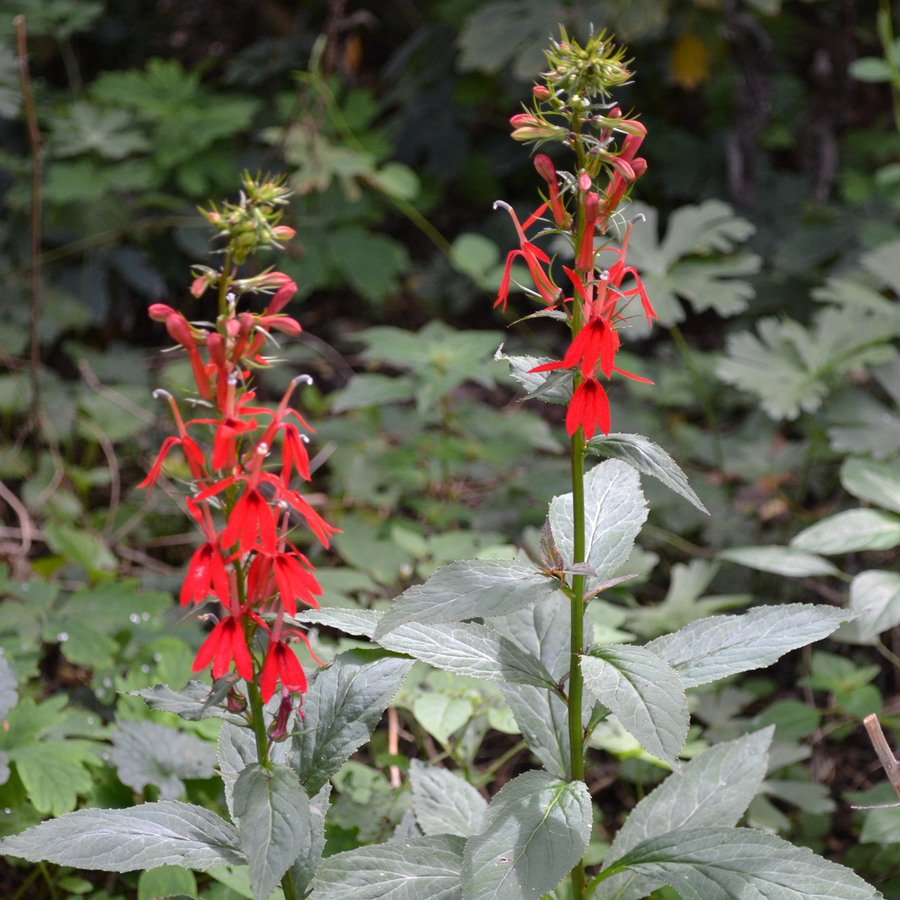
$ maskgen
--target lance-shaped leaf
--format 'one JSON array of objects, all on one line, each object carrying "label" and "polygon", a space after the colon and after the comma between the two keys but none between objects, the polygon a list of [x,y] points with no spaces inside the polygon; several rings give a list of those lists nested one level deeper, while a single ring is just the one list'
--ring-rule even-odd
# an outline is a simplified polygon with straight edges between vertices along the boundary
[{"label": "lance-shaped leaf", "polygon": [[[617,834],[604,860],[604,866],[609,867],[641,842],[678,829],[736,825],[759,789],[768,768],[768,750],[775,727],[771,726],[733,741],[718,744],[704,752],[683,767],[683,778],[672,774],[634,808]],[[634,900],[647,896],[661,884],[657,881],[626,871],[613,876],[602,882],[592,896],[592,900]]]},{"label": "lance-shaped leaf", "polygon": [[417,822],[425,835],[451,834],[467,837],[477,832],[487,804],[477,789],[447,769],[427,765],[417,760],[413,760],[410,769],[410,777],[413,793],[413,807]]},{"label": "lance-shaped leaf", "polygon": [[498,684],[499,688],[529,748],[551,773],[567,777],[571,776],[570,746],[567,728],[568,709],[565,703],[555,692],[524,685]]},{"label": "lance-shaped leaf", "polygon": [[[510,376],[525,388],[528,397],[540,396],[544,401],[566,405],[572,398],[572,377],[563,379],[547,377],[548,373],[536,373],[529,370],[554,361],[547,357],[517,356],[510,357],[503,354],[502,344],[495,354],[495,360],[508,362],[510,369]],[[548,374],[557,375],[556,371]]]},{"label": "lance-shaped leaf", "polygon": [[219,772],[223,782],[227,809],[232,819],[236,820],[233,799],[234,787],[241,772],[248,766],[258,761],[255,737],[251,729],[238,727],[229,723],[224,723],[219,733],[217,744],[217,758],[219,766]]},{"label": "lance-shaped leaf", "polygon": [[851,584],[849,610],[854,612],[859,616],[835,633],[834,639],[856,644],[874,644],[882,633],[900,624],[900,574],[891,571],[879,570],[867,570],[855,576]]},{"label": "lance-shaped leaf", "polygon": [[690,719],[683,684],[674,670],[651,651],[641,647],[607,645],[595,649],[581,659],[585,683],[593,695],[617,717],[622,726],[650,753],[665,761],[676,771],[680,770],[678,757],[687,735]]},{"label": "lance-shaped leaf", "polygon": [[309,798],[301,786],[294,771],[284,765],[252,763],[241,772],[234,787],[233,801],[235,814],[238,818],[241,847],[249,866],[250,881],[255,900],[267,900],[288,869],[299,855],[308,848],[310,840],[310,817]]},{"label": "lance-shaped leaf", "polygon": [[759,607],[743,615],[729,616],[721,615],[708,617],[691,623],[676,633],[659,637],[647,644],[647,648],[675,669],[686,688],[711,682],[730,675],[770,665],[787,652],[828,636],[842,623],[856,617],[853,612],[825,606],[806,604],[787,604],[782,606]]},{"label": "lance-shaped leaf", "polygon": [[[540,687],[552,686],[555,682],[539,659],[488,627],[472,623],[458,623],[434,625],[410,623],[397,627],[377,642],[392,652],[406,654],[441,669],[473,678],[528,684]],[[308,611],[293,620],[303,623],[313,622],[339,628],[348,633],[371,637],[384,613],[369,610],[335,609]]]},{"label": "lance-shaped leaf", "polygon": [[716,558],[746,566],[758,570],[791,577],[803,577],[839,574],[839,570],[830,562],[816,555],[792,547],[772,546],[749,546],[729,549],[718,553]]},{"label": "lance-shaped leaf", "polygon": [[0,841],[0,853],[25,859],[33,862],[42,861],[83,869],[119,872],[149,869],[164,865],[178,865],[200,871],[223,865],[242,865],[246,861],[239,849],[239,836],[236,828],[205,808],[174,801],[164,801],[156,803],[146,803],[129,809],[82,809],[51,820]]},{"label": "lance-shaped leaf", "polygon": [[590,452],[601,456],[623,460],[641,472],[653,476],[672,490],[686,499],[702,512],[710,514],[689,484],[686,475],[666,451],[642,435],[622,433],[613,433],[607,436],[597,436],[588,441],[587,448]]},{"label": "lance-shaped leaf", "polygon": [[298,896],[304,897],[309,893],[325,847],[325,819],[329,806],[331,783],[326,783],[319,793],[310,798],[310,838],[291,867],[291,874]]},{"label": "lance-shaped leaf", "polygon": [[463,838],[453,835],[437,835],[390,842],[336,854],[323,860],[318,869],[309,900],[461,900],[460,873],[465,842]]},{"label": "lance-shaped leaf", "polygon": [[900,514],[900,468],[895,463],[879,462],[864,458],[851,458],[845,459],[841,469],[841,483],[846,490],[862,500],[866,500]]},{"label": "lance-shaped leaf", "polygon": [[382,656],[381,651],[351,650],[338,655],[327,669],[319,673],[304,700],[305,719],[302,730],[294,735],[290,762],[296,770],[303,785],[310,796],[318,793],[330,777],[356,749],[368,740],[388,704],[396,694],[413,664],[411,660]]},{"label": "lance-shaped leaf", "polygon": [[246,726],[246,719],[221,707],[207,704],[211,691],[210,686],[201,682],[191,680],[182,690],[176,691],[165,684],[158,684],[151,687],[129,692],[133,696],[140,696],[151,709],[175,713],[186,720],[195,721],[210,717],[217,717],[238,725]]},{"label": "lance-shaped leaf", "polygon": [[374,637],[379,640],[398,626],[411,622],[426,624],[463,621],[470,618],[502,616],[522,608],[556,591],[559,585],[558,580],[543,573],[535,566],[515,560],[476,559],[451,563],[438,569],[425,583],[411,587],[400,595],[378,624]]},{"label": "lance-shaped leaf", "polygon": [[495,796],[484,814],[479,832],[466,842],[462,875],[462,900],[519,900],[524,897],[538,897],[555,888],[583,856],[589,840],[592,821],[590,796],[584,783],[568,781],[540,771],[529,771],[507,783]]},{"label": "lance-shaped leaf", "polygon": [[[588,588],[611,577],[620,569],[630,555],[635,539],[647,517],[647,505],[640,487],[640,476],[632,466],[619,460],[608,460],[592,468],[584,478],[585,531],[586,562],[597,572],[597,578],[586,578]],[[556,546],[567,567],[574,562],[574,528],[573,495],[570,493],[552,498],[550,506],[550,522]]]},{"label": "lance-shaped leaf", "polygon": [[708,827],[675,831],[643,842],[613,864],[611,870],[623,870],[673,886],[684,900],[746,900],[751,897],[765,900],[877,900],[881,895],[849,869],[819,857],[807,848],[797,847],[777,837],[747,828]]},{"label": "lance-shaped leaf", "polygon": [[839,554],[864,550],[888,550],[900,544],[900,517],[888,512],[872,509],[855,509],[845,511],[829,517],[802,531],[791,540],[791,547],[816,553]]}]

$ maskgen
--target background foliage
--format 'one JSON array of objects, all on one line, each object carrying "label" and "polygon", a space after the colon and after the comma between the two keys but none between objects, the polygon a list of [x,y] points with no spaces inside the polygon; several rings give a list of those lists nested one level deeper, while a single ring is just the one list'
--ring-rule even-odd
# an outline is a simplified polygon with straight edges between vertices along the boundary
[{"label": "background foliage", "polygon": [[[646,123],[648,169],[632,199],[647,219],[632,235],[630,250],[664,326],[649,336],[635,320],[626,367],[657,384],[617,383],[611,393],[615,431],[646,433],[684,466],[711,518],[647,478],[650,520],[627,568],[641,575],[588,607],[598,641],[649,641],[703,616],[765,602],[816,600],[872,610],[829,642],[782,660],[777,669],[692,690],[692,751],[774,725],[773,765],[744,820],[851,865],[891,897],[900,896],[900,816],[897,809],[851,810],[891,800],[859,723],[871,711],[900,731],[900,593],[896,549],[900,544],[900,313],[900,136],[894,116],[897,71],[889,9],[861,0],[607,0],[579,3],[518,0],[349,3],[9,0],[0,12],[0,272],[0,480],[2,491],[0,641],[0,834],[81,806],[127,806],[149,797],[225,808],[215,755],[218,719],[187,722],[127,694],[160,682],[184,686],[203,626],[180,618],[169,599],[196,540],[173,494],[135,492],[164,433],[150,391],[189,380],[186,360],[156,353],[167,337],[144,313],[150,302],[168,302],[196,320],[213,313],[189,294],[188,266],[209,252],[197,201],[226,197],[243,169],[288,172],[297,194],[287,218],[298,238],[269,261],[297,281],[301,298],[290,311],[306,329],[262,388],[273,399],[299,370],[316,376],[302,400],[317,431],[314,453],[319,508],[342,528],[334,554],[316,559],[327,607],[381,610],[401,590],[456,558],[538,556],[545,505],[566,487],[562,417],[519,402],[521,387],[494,351],[556,357],[559,352],[521,294],[502,313],[491,306],[514,235],[495,198],[530,211],[536,182],[527,150],[509,140],[507,120],[528,96],[547,38],[562,23],[582,35],[591,23],[614,30],[636,59],[637,78],[619,96]],[[413,808],[417,758],[443,760],[485,796],[529,767],[505,694],[481,681],[416,664],[369,755],[355,757],[335,775],[324,854],[425,829],[429,812]],[[176,868],[103,881],[71,870],[3,868],[3,895],[109,898],[179,894],[217,900],[248,895],[245,873],[221,870],[199,881]],[[603,722],[592,735],[593,860],[599,862],[624,814],[666,773],[622,730]],[[43,214],[37,427],[30,365],[29,228],[31,167],[11,26],[24,12],[43,148]],[[323,659],[358,645],[322,624],[314,641]]]}]

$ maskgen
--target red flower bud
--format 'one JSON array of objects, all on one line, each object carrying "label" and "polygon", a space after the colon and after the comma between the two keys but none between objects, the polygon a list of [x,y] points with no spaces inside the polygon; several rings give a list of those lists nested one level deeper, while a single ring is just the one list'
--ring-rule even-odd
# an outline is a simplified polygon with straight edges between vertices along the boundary
[{"label": "red flower bud", "polygon": [[280,312],[287,304],[297,291],[297,285],[289,279],[276,293],[268,305],[266,311],[267,316],[274,315]]},{"label": "red flower bud", "polygon": [[165,322],[169,315],[177,314],[173,308],[165,304],[159,303],[154,303],[149,306],[148,311],[149,317],[153,320],[159,322]]},{"label": "red flower bud", "polygon": [[288,226],[277,226],[271,229],[273,235],[279,240],[290,240],[296,235],[296,231]]},{"label": "red flower bud", "polygon": [[535,85],[532,90],[535,97],[540,100],[547,100],[551,96],[549,90],[546,86],[540,85]]},{"label": "red flower bud", "polygon": [[647,171],[647,161],[643,158],[636,158],[631,161],[631,167],[635,175],[635,179],[641,176]]},{"label": "red flower bud", "polygon": [[591,180],[590,175],[586,172],[584,172],[579,175],[578,184],[580,190],[585,191],[589,191],[591,186]]},{"label": "red flower bud", "polygon": [[206,339],[206,344],[211,359],[219,369],[224,370],[227,365],[227,359],[224,338],[217,332],[212,332],[207,334]]}]

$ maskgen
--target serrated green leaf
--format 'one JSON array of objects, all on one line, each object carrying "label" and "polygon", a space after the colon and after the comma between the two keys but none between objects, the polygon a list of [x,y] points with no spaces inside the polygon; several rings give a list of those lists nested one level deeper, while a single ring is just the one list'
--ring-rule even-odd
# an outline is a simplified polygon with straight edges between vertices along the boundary
[{"label": "serrated green leaf", "polygon": [[528,370],[553,361],[548,357],[516,356],[505,356],[502,344],[495,353],[494,360],[507,362],[510,368],[510,376],[525,388],[528,397],[538,397],[548,402],[567,405],[572,397],[572,378],[560,380],[549,377],[558,373],[533,373]]},{"label": "serrated green leaf", "polygon": [[838,574],[839,570],[830,562],[816,555],[791,548],[774,546],[753,546],[734,548],[719,552],[715,558],[746,566],[757,570],[792,577],[806,577]]},{"label": "serrated green leaf", "polygon": [[418,825],[426,835],[451,834],[467,838],[477,832],[487,804],[477,789],[449,770],[428,765],[412,759],[410,770],[410,780],[413,792],[413,807]]},{"label": "serrated green leaf", "polygon": [[192,735],[149,721],[120,721],[110,735],[113,746],[110,752],[110,758],[122,783],[141,794],[149,783],[156,786],[161,800],[175,800],[185,791],[184,778],[209,779],[215,775],[216,755],[212,745]]},{"label": "serrated green leaf", "polygon": [[318,674],[304,700],[304,726],[302,732],[294,734],[290,764],[296,769],[302,785],[310,796],[317,794],[348,757],[369,738],[388,704],[396,694],[413,664],[411,660],[382,656],[371,651],[351,650],[337,655],[329,667]]},{"label": "serrated green leaf", "polygon": [[753,253],[741,253],[727,259],[703,262],[690,260],[676,263],[668,273],[667,280],[673,292],[689,301],[696,314],[712,308],[721,317],[735,316],[747,309],[749,301],[755,297],[756,291],[749,282],[739,279],[758,274],[762,265],[762,258]]},{"label": "serrated green leaf", "polygon": [[585,684],[598,701],[614,713],[622,726],[650,753],[665,761],[676,771],[680,771],[678,757],[686,739],[690,719],[683,685],[678,675],[666,662],[649,650],[641,647],[608,645],[596,648],[581,658]]},{"label": "serrated green leaf", "polygon": [[309,848],[311,822],[308,796],[299,783],[296,773],[286,766],[274,762],[265,766],[255,763],[246,767],[239,775],[234,788],[233,803],[238,822],[241,848],[249,866],[250,882],[256,900],[267,900],[284,875],[299,855]]},{"label": "serrated green leaf", "polygon": [[555,592],[560,584],[556,579],[543,573],[535,566],[514,560],[498,560],[484,559],[454,562],[440,568],[423,584],[413,586],[402,593],[379,623],[374,634],[375,640],[380,640],[395,627],[411,622],[430,624],[459,621],[471,618],[501,616],[522,608]]},{"label": "serrated green leaf", "polygon": [[874,644],[882,633],[900,624],[900,574],[891,571],[877,570],[867,570],[855,576],[851,584],[848,610],[856,613],[859,617],[841,628],[834,636],[835,640],[856,644]]},{"label": "serrated green leaf", "polygon": [[221,707],[206,704],[210,697],[211,689],[209,685],[202,682],[191,680],[185,687],[178,691],[171,689],[168,685],[160,684],[130,692],[131,696],[140,696],[151,709],[167,712],[172,712],[189,721],[197,721],[212,717],[221,718],[228,722],[246,727],[246,719]]},{"label": "serrated green leaf", "polygon": [[[759,789],[768,767],[768,752],[774,729],[770,726],[732,741],[720,743],[702,753],[684,766],[683,775],[672,774],[636,806],[618,832],[604,859],[604,866],[609,867],[643,841],[683,828],[696,828],[716,825],[730,827],[736,825]],[[592,895],[592,900],[634,900],[648,895],[661,884],[647,877],[637,877],[631,872],[623,872],[603,881]]]},{"label": "serrated green leaf", "polygon": [[710,827],[675,831],[643,842],[615,863],[612,868],[626,870],[674,886],[684,900],[746,900],[750,897],[772,900],[808,900],[811,896],[821,900],[876,900],[881,895],[849,869],[821,858],[806,848],[796,847],[781,839],[752,829]]},{"label": "serrated green leaf", "polygon": [[317,869],[320,864],[326,841],[325,830],[325,818],[329,808],[329,799],[332,786],[327,782],[320,791],[309,800],[310,808],[310,839],[292,865],[291,872],[295,888],[300,897],[305,897],[311,889]]},{"label": "serrated green leaf", "polygon": [[465,843],[462,838],[452,835],[440,835],[395,841],[336,854],[323,860],[319,867],[309,900],[461,900],[460,873]]},{"label": "serrated green leaf", "polygon": [[895,844],[900,842],[900,806],[889,806],[891,807],[873,809],[866,812],[865,819],[859,838],[861,843]]},{"label": "serrated green leaf", "polygon": [[61,815],[76,808],[78,795],[88,793],[94,783],[86,762],[100,762],[93,744],[86,741],[68,740],[64,741],[44,741],[11,748],[8,752],[9,760],[15,763],[18,774],[36,810],[43,814]]},{"label": "serrated green leaf", "polygon": [[759,607],[745,614],[733,616],[717,615],[693,622],[676,633],[659,637],[648,644],[647,648],[664,660],[677,672],[687,688],[711,682],[730,675],[770,665],[785,653],[828,636],[843,622],[852,617],[854,613],[832,607],[803,604],[787,604],[780,606]]},{"label": "serrated green leaf", "polygon": [[571,776],[570,746],[567,728],[568,709],[565,703],[555,692],[524,685],[500,684],[499,688],[529,748],[541,761],[549,772],[565,776]]},{"label": "serrated green leaf", "polygon": [[486,626],[473,623],[457,623],[442,625],[427,625],[409,623],[396,628],[378,642],[388,650],[412,656],[438,668],[468,677],[533,685],[537,687],[552,687],[555,682],[538,658],[518,647],[506,638]]},{"label": "serrated green leaf", "polygon": [[0,853],[18,857],[34,862],[43,860],[80,869],[120,872],[148,869],[163,865],[178,865],[200,871],[223,865],[242,865],[245,861],[238,848],[239,841],[237,829],[207,809],[175,801],[162,801],[124,809],[85,809],[70,813],[28,829],[20,834],[0,841]]},{"label": "serrated green leaf", "polygon": [[596,455],[623,460],[641,472],[655,477],[665,485],[686,499],[697,508],[708,515],[708,511],[690,486],[684,473],[667,452],[641,435],[613,433],[607,436],[598,436],[588,441],[587,446],[588,451]]},{"label": "serrated green leaf", "polygon": [[660,249],[665,259],[670,263],[686,255],[695,254],[705,255],[714,252],[728,253],[735,249],[735,245],[744,241],[755,233],[756,227],[750,222],[735,215],[732,208],[721,200],[709,199],[698,205],[683,206],[674,211],[669,219],[666,235]]},{"label": "serrated green leaf", "polygon": [[[585,578],[585,586],[589,589],[616,574],[630,554],[636,537],[648,515],[647,505],[640,487],[640,477],[633,467],[616,459],[603,462],[591,469],[584,479],[585,534],[585,561],[597,572],[596,577]],[[567,568],[574,563],[574,526],[573,495],[571,493],[552,498],[549,517],[556,545]]]},{"label": "serrated green leaf", "polygon": [[872,509],[855,509],[845,511],[829,517],[802,531],[791,540],[790,546],[800,550],[826,554],[839,554],[863,550],[883,550],[890,549],[900,544],[900,518],[893,514]]},{"label": "serrated green leaf", "polygon": [[846,458],[841,467],[841,483],[846,490],[860,499],[869,501],[879,506],[900,514],[900,468],[896,464],[880,462],[858,457]]},{"label": "serrated green leaf", "polygon": [[833,813],[836,807],[835,801],[830,797],[830,791],[828,786],[820,783],[781,779],[766,779],[761,786],[761,791],[767,795],[794,805],[804,812],[820,815]]},{"label": "serrated green leaf", "polygon": [[248,766],[259,761],[254,734],[249,728],[239,726],[225,721],[219,731],[216,752],[219,772],[223,782],[227,808],[232,819],[236,820],[233,800],[234,786],[240,773]]},{"label": "serrated green leaf", "polygon": [[544,772],[532,771],[519,776],[506,784],[495,796],[484,814],[480,831],[466,842],[462,875],[462,900],[518,900],[523,897],[538,897],[555,888],[583,856],[589,840],[592,820],[590,797],[584,783],[567,781]]}]

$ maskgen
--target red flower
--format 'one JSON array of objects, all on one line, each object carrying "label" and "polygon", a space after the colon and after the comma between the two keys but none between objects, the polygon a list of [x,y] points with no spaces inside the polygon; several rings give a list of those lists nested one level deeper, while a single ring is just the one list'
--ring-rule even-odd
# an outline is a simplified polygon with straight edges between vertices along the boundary
[{"label": "red flower", "polygon": [[502,201],[495,201],[494,208],[501,206],[509,212],[513,220],[520,242],[520,249],[512,251],[508,254],[503,278],[495,307],[501,304],[504,312],[508,295],[512,262],[518,256],[522,256],[525,260],[537,291],[543,302],[550,306],[555,305],[561,293],[553,284],[540,266],[540,262],[549,263],[550,259],[544,252],[526,240],[525,231],[545,212],[547,204],[543,204],[525,222],[524,226],[520,224],[514,210],[507,204]]},{"label": "red flower", "polygon": [[228,580],[223,560],[218,549],[214,544],[207,542],[197,549],[192,556],[180,593],[181,606],[185,606],[190,602],[201,603],[210,595],[214,595],[223,605],[229,605],[230,595]]},{"label": "red flower", "polygon": [[322,589],[312,573],[313,570],[307,559],[293,548],[295,553],[279,552],[274,555],[274,573],[282,605],[289,615],[296,615],[296,599],[318,610],[319,605],[314,595],[322,595]]},{"label": "red flower", "polygon": [[267,501],[255,487],[248,487],[239,499],[232,510],[228,524],[221,537],[223,546],[230,548],[237,544],[240,554],[245,554],[255,547],[258,533],[263,551],[269,554],[275,553],[277,543],[276,518]]},{"label": "red flower", "polygon": [[193,477],[197,478],[201,473],[205,460],[205,456],[196,443],[186,435],[182,437],[170,436],[164,440],[156,460],[149,474],[137,487],[139,488],[148,487],[148,497],[152,494],[152,490],[159,475],[165,458],[171,448],[176,445],[181,446],[192,472]]},{"label": "red flower", "polygon": [[199,672],[212,662],[212,675],[214,679],[220,678],[228,672],[233,658],[236,670],[241,677],[248,681],[253,679],[252,659],[245,638],[242,617],[230,615],[216,625],[201,647],[195,660],[192,671]]},{"label": "red flower", "polygon": [[305,674],[296,656],[287,644],[281,641],[270,640],[260,680],[260,688],[263,701],[267,703],[275,693],[276,682],[280,680],[284,690],[304,693],[307,689],[307,682]]},{"label": "red flower", "polygon": [[575,434],[578,428],[582,428],[585,438],[592,438],[598,425],[603,433],[609,435],[611,424],[608,398],[603,388],[595,378],[585,378],[575,390],[568,411],[566,419],[566,427],[570,436]]},{"label": "red flower", "polygon": [[567,228],[570,224],[570,218],[563,205],[559,192],[556,170],[550,158],[542,154],[537,154],[534,160],[535,168],[548,185],[551,209],[557,226],[561,228]]}]

